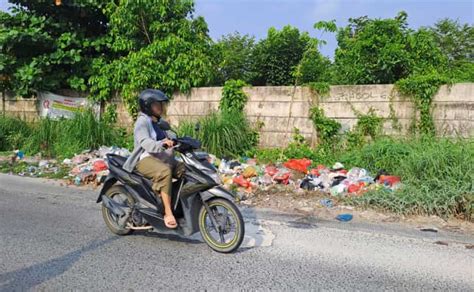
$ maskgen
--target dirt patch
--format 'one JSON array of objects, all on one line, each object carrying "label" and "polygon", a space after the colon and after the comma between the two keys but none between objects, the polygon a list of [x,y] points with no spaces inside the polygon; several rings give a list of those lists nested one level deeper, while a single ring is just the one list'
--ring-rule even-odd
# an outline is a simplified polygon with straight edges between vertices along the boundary
[{"label": "dirt patch", "polygon": [[407,216],[367,209],[361,209],[350,206],[344,205],[342,201],[323,192],[311,191],[306,191],[301,189],[295,190],[294,186],[277,185],[273,185],[265,189],[259,189],[252,193],[246,193],[241,203],[244,205],[272,209],[280,211],[316,217],[327,220],[335,220],[336,216],[345,213],[353,214],[353,221],[360,222],[387,223],[393,223],[404,224],[416,229],[429,228],[433,228],[453,232],[474,234],[474,223],[467,221],[453,218],[445,220],[437,216]]}]

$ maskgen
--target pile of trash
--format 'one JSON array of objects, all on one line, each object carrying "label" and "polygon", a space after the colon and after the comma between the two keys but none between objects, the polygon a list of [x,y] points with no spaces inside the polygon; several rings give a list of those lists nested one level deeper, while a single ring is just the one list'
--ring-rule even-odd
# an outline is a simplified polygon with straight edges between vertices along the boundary
[{"label": "pile of trash", "polygon": [[60,170],[60,168],[55,160],[41,160],[38,162],[38,166],[32,165],[28,165],[25,171],[19,172],[18,174],[19,176],[23,176],[27,175],[31,177],[38,177],[49,174],[57,174]]},{"label": "pile of trash", "polygon": [[71,158],[64,159],[61,163],[54,159],[45,160],[40,157],[26,157],[23,151],[19,150],[15,150],[11,160],[11,165],[18,162],[26,163],[25,169],[17,174],[23,176],[39,177],[44,176],[48,177],[51,174],[56,174],[64,172],[69,174],[63,179],[68,179],[76,185],[89,184],[99,185],[109,173],[106,158],[106,154],[115,154],[126,157],[131,153],[125,148],[101,146],[98,150],[86,150],[78,154]]},{"label": "pile of trash", "polygon": [[70,159],[64,159],[62,164],[72,168],[69,174],[75,185],[88,184],[100,185],[109,173],[106,158],[106,154],[115,154],[126,157],[130,155],[130,152],[124,148],[102,146],[97,150],[86,150]]},{"label": "pile of trash", "polygon": [[[331,167],[319,165],[312,169],[313,162],[309,159],[291,159],[281,164],[270,164],[266,165],[258,164],[256,159],[243,158],[242,162],[235,160],[220,159],[209,153],[208,158],[209,162],[217,167],[221,179],[225,188],[251,193],[256,189],[267,190],[274,185],[285,185],[293,188],[298,191],[304,190],[313,191],[318,191],[336,196],[359,196],[370,190],[378,190],[383,188],[389,190],[396,190],[401,184],[400,177],[391,175],[382,169],[374,178],[366,169],[355,167],[348,170],[339,161]],[[26,172],[31,176],[39,176],[43,173],[57,173],[62,166],[70,169],[69,177],[75,185],[88,184],[100,185],[109,173],[106,158],[106,154],[115,154],[126,157],[130,155],[129,151],[124,148],[102,146],[97,150],[86,150],[70,159],[64,159],[61,166],[54,160],[40,160],[37,166],[29,165]],[[21,151],[15,151],[15,159],[22,160],[24,155]]]},{"label": "pile of trash", "polygon": [[379,189],[383,188],[393,190],[399,187],[401,182],[400,177],[390,175],[385,171],[382,170],[373,178],[366,169],[354,167],[347,171],[339,161],[330,168],[320,164],[315,168],[311,168],[312,161],[308,159],[291,159],[280,165],[258,165],[255,159],[246,159],[244,163],[235,160],[231,161],[221,160],[211,156],[210,162],[215,164],[218,168],[222,180],[225,186],[230,189],[237,187],[242,191],[249,192],[256,188],[264,189],[276,184],[291,185],[296,189],[325,192],[334,196],[357,196],[362,194],[371,189]]}]

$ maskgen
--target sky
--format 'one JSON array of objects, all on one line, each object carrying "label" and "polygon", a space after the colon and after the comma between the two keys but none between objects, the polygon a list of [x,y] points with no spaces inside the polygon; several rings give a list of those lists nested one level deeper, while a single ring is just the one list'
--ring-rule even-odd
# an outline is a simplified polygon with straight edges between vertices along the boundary
[{"label": "sky", "polygon": [[273,26],[279,29],[288,24],[296,27],[303,31],[309,32],[311,36],[321,37],[327,41],[327,45],[321,48],[322,54],[332,57],[337,44],[334,34],[321,34],[312,27],[318,21],[335,19],[338,26],[346,25],[348,19],[367,15],[370,18],[394,18],[400,10],[407,11],[409,25],[413,28],[432,25],[438,20],[446,17],[458,20],[462,23],[474,24],[474,0],[350,0],[196,0],[196,14],[204,16],[208,24],[211,37],[216,40],[225,34],[237,31],[243,34],[254,35],[257,39],[265,37],[269,27]]},{"label": "sky", "polygon": [[[195,0],[196,4],[195,14],[204,16],[208,24],[210,36],[217,41],[222,35],[238,31],[242,34],[254,35],[257,39],[265,37],[269,28],[273,26],[279,29],[288,24],[308,32],[313,36],[327,40],[327,45],[321,48],[322,54],[332,57],[337,44],[334,34],[322,34],[313,28],[314,23],[321,20],[330,20],[335,19],[338,26],[346,25],[348,19],[367,15],[371,18],[393,18],[399,11],[403,10],[407,12],[410,27],[415,28],[432,25],[438,20],[446,17],[458,20],[462,23],[474,24],[474,0],[357,0]],[[7,0],[0,0],[0,10],[6,10],[8,6]]]}]

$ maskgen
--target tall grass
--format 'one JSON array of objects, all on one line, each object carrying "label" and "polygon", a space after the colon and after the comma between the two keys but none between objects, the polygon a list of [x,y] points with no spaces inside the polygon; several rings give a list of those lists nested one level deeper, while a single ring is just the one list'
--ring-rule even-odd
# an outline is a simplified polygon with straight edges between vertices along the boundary
[{"label": "tall grass", "polygon": [[[97,119],[92,111],[85,111],[75,115],[73,119],[65,119],[53,120],[49,118],[44,118],[32,123],[27,123],[18,118],[6,117],[0,117],[0,140],[1,150],[11,150],[14,148],[19,148],[23,150],[28,154],[32,155],[40,153],[47,157],[59,157],[57,158],[69,157],[86,149],[90,149],[97,148],[102,145],[112,145],[123,146],[128,145],[128,137],[123,134],[120,130],[101,120]],[[16,146],[9,142],[16,133],[23,135]]]},{"label": "tall grass", "polygon": [[18,148],[23,145],[26,138],[30,136],[31,130],[27,122],[22,120],[18,118],[5,115],[0,115],[0,151],[7,151]]},{"label": "tall grass", "polygon": [[367,206],[369,205],[403,214],[419,214],[436,215],[444,217],[455,216],[470,220],[474,219],[474,140],[440,138],[396,139],[386,138],[365,146],[361,149],[344,154],[341,160],[347,165],[364,167],[374,173],[381,169],[385,169],[392,174],[401,176],[404,186],[396,192],[372,192],[354,200],[353,203]]},{"label": "tall grass", "polygon": [[225,113],[214,112],[198,120],[200,124],[200,130],[195,133],[195,122],[191,121],[185,121],[180,123],[177,131],[180,136],[191,136],[199,139],[202,143],[204,148],[209,152],[222,157],[225,156],[236,157],[255,147],[258,142],[258,135],[256,131],[252,129],[251,125],[243,114],[236,112]]}]

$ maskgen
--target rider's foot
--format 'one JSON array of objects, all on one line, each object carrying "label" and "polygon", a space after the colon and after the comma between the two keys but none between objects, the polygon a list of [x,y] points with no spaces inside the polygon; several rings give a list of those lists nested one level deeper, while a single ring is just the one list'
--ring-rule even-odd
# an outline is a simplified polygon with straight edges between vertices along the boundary
[{"label": "rider's foot", "polygon": [[164,222],[166,227],[171,229],[175,229],[177,227],[177,223],[175,217],[172,215],[165,215],[164,218]]}]

